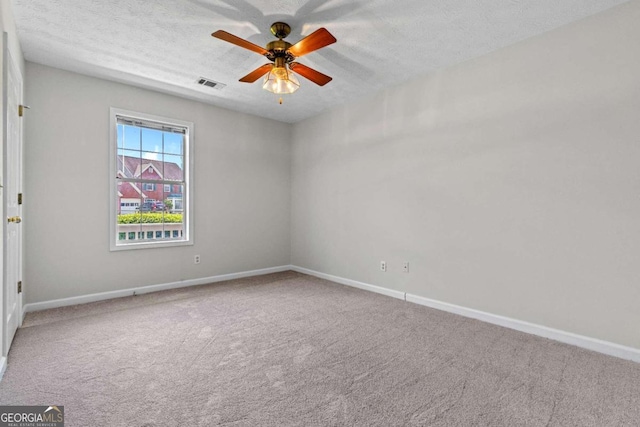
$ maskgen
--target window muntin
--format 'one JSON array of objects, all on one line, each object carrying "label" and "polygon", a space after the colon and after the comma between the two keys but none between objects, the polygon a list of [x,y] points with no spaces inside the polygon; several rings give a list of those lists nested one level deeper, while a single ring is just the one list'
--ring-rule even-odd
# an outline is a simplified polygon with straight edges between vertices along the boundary
[{"label": "window muntin", "polygon": [[192,244],[192,193],[190,189],[191,171],[192,123],[131,112],[113,108],[111,112],[112,131],[111,168],[116,178],[112,179],[111,210],[111,250]]}]

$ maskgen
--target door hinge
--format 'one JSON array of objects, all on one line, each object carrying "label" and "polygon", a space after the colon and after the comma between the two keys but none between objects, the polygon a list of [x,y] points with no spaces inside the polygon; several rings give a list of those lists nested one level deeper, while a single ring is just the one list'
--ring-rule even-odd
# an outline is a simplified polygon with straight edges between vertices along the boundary
[{"label": "door hinge", "polygon": [[19,105],[18,108],[18,113],[19,117],[23,117],[24,111],[24,109],[30,109],[30,107],[25,105]]},{"label": "door hinge", "polygon": [[23,195],[22,193],[18,193],[18,195],[17,199],[18,205],[22,205],[23,201]]},{"label": "door hinge", "polygon": [[18,291],[18,293],[21,293],[22,291],[22,281],[18,281],[17,287]]}]

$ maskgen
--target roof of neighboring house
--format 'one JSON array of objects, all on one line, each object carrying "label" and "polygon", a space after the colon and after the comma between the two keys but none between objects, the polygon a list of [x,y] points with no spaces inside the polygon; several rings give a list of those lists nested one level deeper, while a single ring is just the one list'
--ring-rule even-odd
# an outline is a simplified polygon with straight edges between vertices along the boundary
[{"label": "roof of neighboring house", "polygon": [[139,197],[145,198],[148,196],[142,192],[134,183],[124,182],[118,181],[118,196],[124,198],[141,198]]},{"label": "roof of neighboring house", "polygon": [[123,172],[124,176],[128,178],[138,178],[151,167],[159,174],[162,179],[179,181],[183,179],[183,172],[179,165],[175,163],[148,159],[142,159],[137,157],[125,156],[117,156],[118,170]]}]

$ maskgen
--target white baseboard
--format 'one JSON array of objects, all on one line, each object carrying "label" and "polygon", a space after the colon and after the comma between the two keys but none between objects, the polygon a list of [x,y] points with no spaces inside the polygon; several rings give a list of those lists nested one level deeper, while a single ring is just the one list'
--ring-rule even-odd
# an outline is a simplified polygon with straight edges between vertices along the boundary
[{"label": "white baseboard", "polygon": [[640,349],[637,349],[598,339],[552,328],[519,320],[464,307],[410,294],[406,294],[406,301],[471,318],[512,329],[530,334],[539,336],[623,359],[640,362]]},{"label": "white baseboard", "polygon": [[640,362],[640,349],[629,347],[606,341],[519,320],[477,310],[385,288],[368,284],[323,273],[296,266],[291,266],[291,270],[361,289],[378,293],[436,309],[475,319],[530,334],[539,336],[583,348],[623,359]]},{"label": "white baseboard", "polygon": [[261,275],[292,270],[290,265],[281,266],[248,271],[214,276],[180,281],[162,284],[145,286],[85,295],[33,303],[26,304],[23,309],[23,313],[36,311],[53,308],[87,303],[122,297],[131,296],[134,294],[142,294],[159,291],[213,283],[218,282]]},{"label": "white baseboard", "polygon": [[353,280],[339,277],[292,265],[290,269],[297,272],[317,277],[341,284],[369,291],[404,300],[405,298],[405,292],[397,291],[369,284]]}]

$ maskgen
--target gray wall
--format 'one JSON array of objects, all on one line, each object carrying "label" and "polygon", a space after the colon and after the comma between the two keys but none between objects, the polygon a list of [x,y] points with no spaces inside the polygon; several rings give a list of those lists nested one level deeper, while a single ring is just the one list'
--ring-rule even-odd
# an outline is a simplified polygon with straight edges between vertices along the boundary
[{"label": "gray wall", "polygon": [[[26,304],[87,294],[219,275],[290,264],[290,128],[278,122],[237,113],[196,102],[27,62],[26,93],[31,109],[26,123],[25,146],[25,268]],[[109,139],[109,110],[111,106],[194,122],[195,130],[195,246],[109,252],[108,228],[109,176],[108,169]],[[202,264],[193,265],[194,254],[201,254]]]},{"label": "gray wall", "polygon": [[[640,349],[640,48],[640,2],[634,1],[601,14],[460,65],[392,88],[366,99],[294,125],[292,161],[292,265],[626,345]],[[411,262],[409,274],[401,273],[401,261]],[[379,271],[379,260],[388,261],[388,272]]]}]

